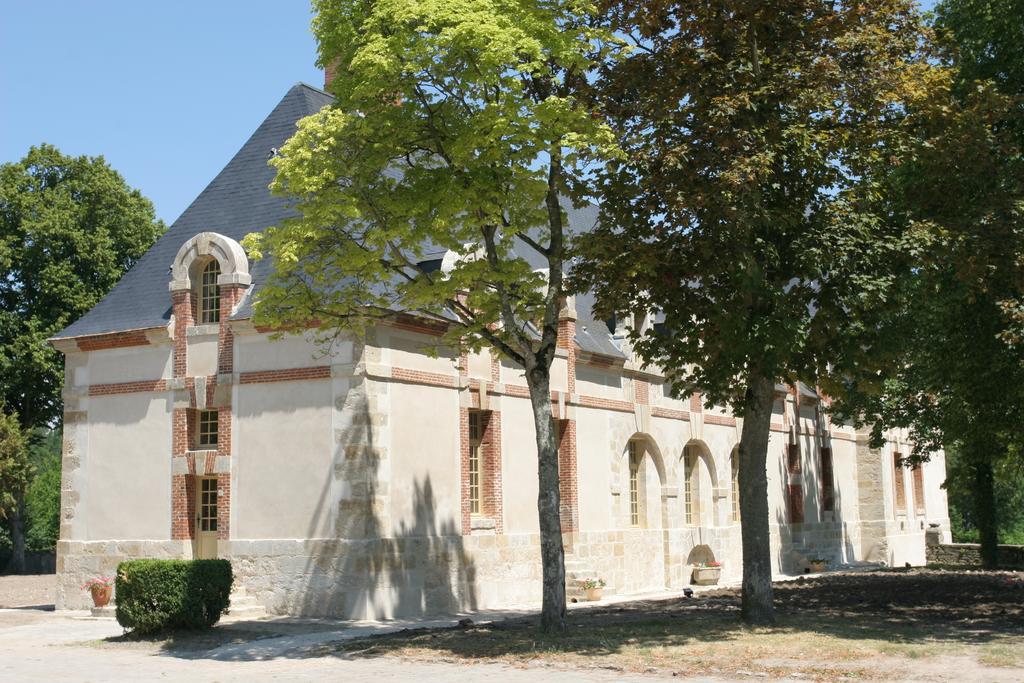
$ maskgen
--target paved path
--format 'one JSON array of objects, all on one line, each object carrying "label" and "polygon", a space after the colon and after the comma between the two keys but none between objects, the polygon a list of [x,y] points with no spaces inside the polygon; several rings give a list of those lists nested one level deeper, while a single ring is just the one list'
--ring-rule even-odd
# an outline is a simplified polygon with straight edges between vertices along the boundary
[{"label": "paved path", "polygon": [[[633,676],[605,670],[568,671],[544,667],[518,668],[495,664],[463,664],[451,662],[412,663],[389,657],[367,658],[345,658],[317,653],[317,646],[370,633],[397,630],[413,624],[406,622],[384,624],[364,623],[338,628],[339,623],[309,622],[312,632],[303,632],[237,644],[229,644],[206,651],[165,652],[148,643],[106,643],[102,640],[122,634],[114,620],[85,618],[86,613],[50,612],[0,609],[0,681],[128,681],[158,679],[165,681],[223,681],[344,679],[386,681],[421,681],[428,679],[456,682],[505,681],[532,683],[564,683],[588,681],[652,681],[651,676]],[[442,622],[418,622],[414,625],[451,624],[450,619]],[[226,628],[247,628],[251,625],[239,622]]]}]

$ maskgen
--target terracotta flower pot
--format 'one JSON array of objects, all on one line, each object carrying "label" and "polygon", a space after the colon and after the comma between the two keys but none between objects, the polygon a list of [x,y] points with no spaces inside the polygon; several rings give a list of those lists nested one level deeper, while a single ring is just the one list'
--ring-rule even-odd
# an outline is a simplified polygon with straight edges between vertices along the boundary
[{"label": "terracotta flower pot", "polygon": [[585,589],[585,593],[587,601],[596,601],[602,599],[602,588],[597,587],[593,588]]},{"label": "terracotta flower pot", "polygon": [[110,601],[112,593],[112,586],[94,585],[89,588],[95,607],[101,608],[107,606]]}]

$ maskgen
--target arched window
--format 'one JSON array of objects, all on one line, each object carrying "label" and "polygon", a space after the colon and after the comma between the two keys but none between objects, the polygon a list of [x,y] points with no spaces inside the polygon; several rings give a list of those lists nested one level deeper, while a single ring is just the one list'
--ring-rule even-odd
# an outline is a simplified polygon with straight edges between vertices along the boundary
[{"label": "arched window", "polygon": [[641,463],[643,453],[639,444],[634,441],[629,441],[629,489],[630,521],[631,526],[635,527],[639,527],[643,526],[642,504],[640,487]]},{"label": "arched window", "polygon": [[209,324],[220,323],[220,286],[217,281],[221,273],[219,262],[215,259],[211,259],[202,270],[201,283],[199,295],[199,318],[200,324]]},{"label": "arched window", "polygon": [[739,454],[738,450],[734,450],[731,457],[731,486],[732,508],[732,521],[736,523],[740,522],[739,484],[738,480],[739,470]]},{"label": "arched window", "polygon": [[687,445],[684,450],[684,470],[683,474],[684,484],[684,501],[685,525],[699,525],[699,515],[696,503],[696,492],[697,490],[695,478],[697,475],[697,456],[693,451],[693,447]]}]

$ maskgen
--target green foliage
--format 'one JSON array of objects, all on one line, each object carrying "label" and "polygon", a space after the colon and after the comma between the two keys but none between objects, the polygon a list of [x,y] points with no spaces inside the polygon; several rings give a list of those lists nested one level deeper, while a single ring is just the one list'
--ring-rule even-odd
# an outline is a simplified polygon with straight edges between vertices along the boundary
[{"label": "green foliage", "polygon": [[[1024,459],[1010,456],[998,458],[994,480],[995,507],[998,511],[997,522],[999,543],[1024,545]],[[946,450],[945,459],[947,477],[945,487],[947,491],[950,516],[954,542],[979,542],[979,533],[972,487],[973,483],[967,461],[957,445],[953,444]]]},{"label": "green foliage", "polygon": [[32,471],[28,456],[28,450],[24,433],[19,423],[17,415],[0,410],[0,519],[6,519],[20,503],[29,484]]},{"label": "green foliage", "polygon": [[26,542],[29,550],[40,551],[53,549],[59,536],[59,523],[61,495],[61,430],[50,430],[30,449],[30,458],[33,464],[34,474],[25,496],[26,528]]},{"label": "green foliage", "polygon": [[142,635],[175,629],[204,629],[213,626],[228,609],[233,578],[231,564],[226,560],[158,560],[146,559],[125,561],[118,565],[115,591],[117,620],[122,627],[134,634]]},{"label": "green foliage", "polygon": [[1024,94],[1024,3],[1020,0],[943,0],[936,5],[937,26],[956,52],[959,80],[969,87],[977,81],[992,81],[1004,94]]},{"label": "green foliage", "polygon": [[21,161],[0,165],[0,271],[6,275],[0,281],[0,401],[19,414],[23,427],[45,427],[60,419],[62,368],[60,354],[45,341],[94,306],[163,232],[163,222],[156,220],[151,202],[126,184],[123,178],[100,157],[67,157],[49,144],[31,148]]},{"label": "green foliage", "polygon": [[881,360],[862,352],[855,335],[873,325],[898,272],[921,245],[912,233],[890,221],[879,197],[887,170],[898,161],[903,136],[900,124],[908,101],[928,91],[931,68],[920,49],[927,35],[912,2],[899,0],[860,3],[784,0],[770,3],[723,2],[612,3],[619,29],[636,47],[631,56],[608,69],[603,84],[605,105],[620,127],[626,158],[606,166],[602,227],[587,244],[582,276],[610,311],[655,310],[665,314],[664,326],[634,331],[634,347],[644,358],[673,369],[677,395],[699,389],[710,403],[729,404],[740,412],[753,377],[821,384],[838,373],[860,373]]},{"label": "green foliage", "polygon": [[[437,321],[450,331],[446,341],[451,345],[492,346],[521,365],[533,363],[536,338],[525,322],[535,322],[541,339],[539,366],[548,367],[554,347],[564,265],[571,255],[564,203],[586,201],[590,165],[614,154],[613,136],[578,93],[594,60],[610,37],[591,27],[593,8],[586,2],[537,3],[516,0],[392,0],[373,3],[316,1],[315,31],[322,65],[333,65],[335,105],[300,122],[298,131],[271,163],[278,169],[272,190],[295,199],[298,216],[262,233],[248,236],[244,244],[254,257],[273,256],[275,269],[255,308],[258,322],[302,329],[312,320],[357,333],[380,320],[411,313]],[[428,257],[437,258],[447,249],[463,257],[443,273],[420,267]]]}]

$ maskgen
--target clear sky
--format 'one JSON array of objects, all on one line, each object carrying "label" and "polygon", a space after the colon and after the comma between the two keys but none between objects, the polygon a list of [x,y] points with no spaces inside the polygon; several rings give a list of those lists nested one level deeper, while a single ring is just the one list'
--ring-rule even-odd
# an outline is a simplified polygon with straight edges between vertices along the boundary
[{"label": "clear sky", "polygon": [[158,216],[171,223],[227,162],[289,88],[296,81],[322,86],[322,74],[314,65],[316,46],[309,29],[310,7],[306,0],[0,0],[0,163],[20,159],[31,145],[48,142],[70,155],[100,155],[154,202]]},{"label": "clear sky", "polygon": [[309,28],[311,6],[304,0],[92,0],[0,0],[0,163],[20,159],[32,145],[47,142],[72,155],[100,155],[154,202],[158,216],[171,223],[227,162],[291,86],[298,80],[322,87],[323,75],[314,65],[316,47]]}]

